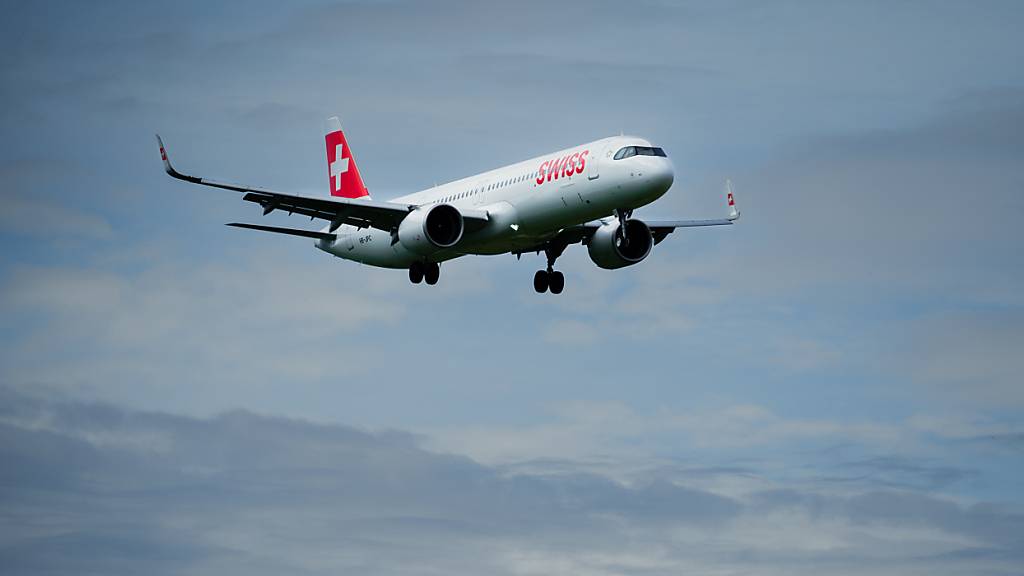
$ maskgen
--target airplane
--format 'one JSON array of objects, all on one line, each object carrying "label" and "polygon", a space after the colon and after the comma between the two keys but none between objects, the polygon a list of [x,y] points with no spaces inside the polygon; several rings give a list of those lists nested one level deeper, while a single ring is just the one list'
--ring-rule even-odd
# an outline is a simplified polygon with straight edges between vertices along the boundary
[{"label": "airplane", "polygon": [[227,226],[312,238],[319,249],[337,257],[379,267],[407,270],[411,283],[433,285],[439,281],[440,263],[466,255],[545,253],[548,265],[534,274],[534,291],[561,294],[565,284],[564,274],[553,267],[568,245],[586,244],[591,260],[602,269],[617,269],[641,263],[660,242],[678,228],[732,225],[739,217],[730,182],[726,181],[728,216],[724,219],[647,221],[632,217],[633,211],[662,197],[674,182],[674,166],[662,149],[637,136],[613,136],[526,160],[387,201],[371,199],[338,118],[331,117],[325,137],[330,197],[321,197],[293,194],[220,182],[180,173],[172,166],[160,135],[156,135],[165,171],[174,178],[191,183],[244,193],[243,200],[262,205],[264,216],[278,210],[328,222],[322,229],[312,230],[234,222]]}]

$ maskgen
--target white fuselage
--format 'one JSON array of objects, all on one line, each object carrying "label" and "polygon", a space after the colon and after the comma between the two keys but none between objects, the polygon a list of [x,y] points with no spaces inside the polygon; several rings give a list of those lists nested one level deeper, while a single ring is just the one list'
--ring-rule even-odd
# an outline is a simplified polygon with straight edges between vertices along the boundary
[{"label": "white fuselage", "polygon": [[408,250],[387,231],[343,225],[335,231],[338,240],[317,240],[317,247],[338,257],[380,267],[408,268],[413,261],[439,262],[469,254],[497,254],[530,250],[554,236],[562,229],[612,215],[616,209],[631,210],[650,203],[663,195],[671,185],[675,174],[669,158],[654,156],[636,156],[615,160],[615,152],[626,146],[651,146],[648,141],[635,137],[619,136],[603,139],[538,157],[394,199],[396,203],[426,207],[447,203],[463,212],[485,213],[490,225],[475,232],[466,232],[456,246],[424,256]]}]

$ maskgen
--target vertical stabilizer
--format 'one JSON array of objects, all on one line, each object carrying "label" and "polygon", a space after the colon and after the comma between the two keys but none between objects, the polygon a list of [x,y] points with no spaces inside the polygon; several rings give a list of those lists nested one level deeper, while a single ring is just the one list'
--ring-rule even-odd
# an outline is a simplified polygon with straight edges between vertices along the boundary
[{"label": "vertical stabilizer", "polygon": [[369,197],[369,194],[364,184],[347,141],[341,127],[338,117],[331,117],[327,122],[327,133],[325,137],[328,168],[330,195],[338,197],[351,198]]}]

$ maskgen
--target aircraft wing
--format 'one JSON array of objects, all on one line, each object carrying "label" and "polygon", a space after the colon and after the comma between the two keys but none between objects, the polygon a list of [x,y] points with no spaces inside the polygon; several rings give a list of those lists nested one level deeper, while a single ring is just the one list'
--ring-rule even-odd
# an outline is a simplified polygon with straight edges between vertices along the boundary
[{"label": "aircraft wing", "polygon": [[645,221],[651,230],[656,245],[668,235],[678,228],[731,225],[740,218],[740,213],[736,205],[732,189],[731,182],[727,179],[725,189],[729,214],[727,218],[719,219],[691,220],[651,221]]},{"label": "aircraft wing", "polygon": [[[659,243],[678,228],[732,225],[739,219],[740,213],[736,205],[730,181],[726,181],[726,191],[729,213],[728,218],[695,220],[643,220],[651,231],[655,245]],[[569,245],[586,241],[602,226],[609,222],[606,220],[597,220],[578,225],[564,228],[553,237],[531,248],[516,252],[523,253],[553,249],[559,254]]]},{"label": "aircraft wing", "polygon": [[[651,231],[655,245],[659,243],[678,228],[730,225],[734,224],[735,219],[710,219],[706,220],[684,220],[644,221]],[[606,221],[596,220],[584,224],[563,229],[553,238],[547,242],[567,245],[581,242],[593,235]],[[523,250],[529,252],[535,250]]]},{"label": "aircraft wing", "polygon": [[366,199],[355,200],[331,197],[311,197],[215,181],[178,172],[171,164],[163,143],[158,134],[157,138],[165,170],[170,176],[187,182],[244,193],[243,200],[261,204],[264,215],[276,210],[280,210],[325,220],[331,222],[330,231],[333,232],[340,225],[347,224],[363,228],[369,227],[387,231],[394,231],[410,211],[417,209],[416,205],[377,201]]},{"label": "aircraft wing", "polygon": [[732,225],[736,219],[727,219],[688,220],[666,221],[645,221],[651,231],[656,246],[659,243],[678,228]]}]

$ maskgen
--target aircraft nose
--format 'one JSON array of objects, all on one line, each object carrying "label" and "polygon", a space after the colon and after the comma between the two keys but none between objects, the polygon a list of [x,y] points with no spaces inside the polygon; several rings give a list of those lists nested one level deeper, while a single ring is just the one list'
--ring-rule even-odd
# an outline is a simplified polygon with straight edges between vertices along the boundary
[{"label": "aircraft nose", "polygon": [[671,161],[667,158],[659,158],[656,165],[648,169],[648,175],[651,183],[666,190],[671,186],[674,180],[674,168]]}]

